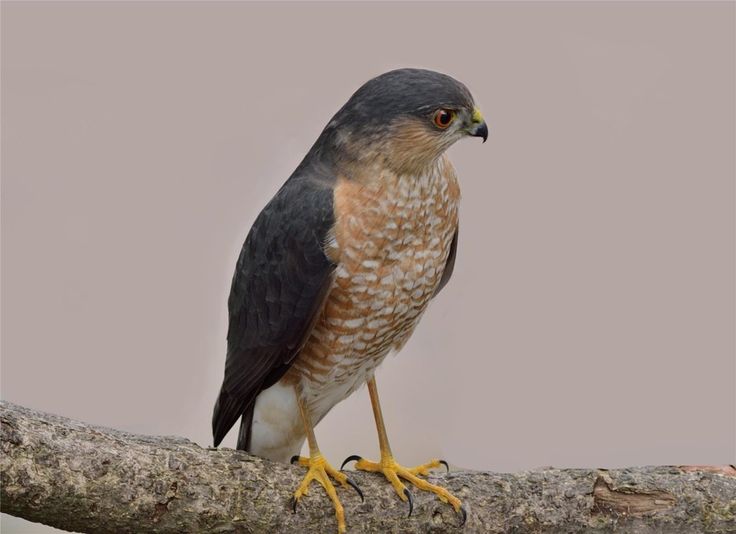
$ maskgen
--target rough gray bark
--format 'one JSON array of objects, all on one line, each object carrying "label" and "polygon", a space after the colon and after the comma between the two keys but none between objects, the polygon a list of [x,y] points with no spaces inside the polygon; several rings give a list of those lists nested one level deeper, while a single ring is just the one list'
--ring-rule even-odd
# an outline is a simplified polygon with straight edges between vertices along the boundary
[{"label": "rough gray bark", "polygon": [[[333,532],[337,530],[332,505],[317,485],[301,502],[297,514],[292,514],[287,503],[305,471],[301,468],[272,463],[238,451],[205,449],[183,438],[139,436],[89,425],[0,401],[0,441],[1,511],[63,529],[83,532],[156,533],[201,532]],[[718,467],[696,466],[617,469],[546,469],[510,474],[483,472],[459,472],[432,476],[432,480],[448,487],[463,500],[469,514],[464,532],[699,532],[736,532],[736,469],[732,466]],[[353,476],[365,493],[365,504],[350,490],[337,489],[343,499],[349,532],[396,532],[415,533],[457,531],[459,519],[450,508],[424,492],[415,491],[414,516],[406,518],[407,508],[381,476],[357,472]]]}]

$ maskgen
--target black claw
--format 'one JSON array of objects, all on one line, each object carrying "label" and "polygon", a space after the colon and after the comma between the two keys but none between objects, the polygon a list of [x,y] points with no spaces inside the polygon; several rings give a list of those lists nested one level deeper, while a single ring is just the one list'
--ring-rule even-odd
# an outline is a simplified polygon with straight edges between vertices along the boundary
[{"label": "black claw", "polygon": [[405,486],[404,491],[404,495],[407,497],[409,505],[409,513],[407,517],[411,517],[413,510],[413,497],[410,491]]},{"label": "black claw", "polygon": [[296,512],[298,501],[293,495],[290,500],[290,505],[294,514],[296,513]]},{"label": "black claw", "polygon": [[467,518],[467,512],[464,506],[461,505],[460,510],[460,512],[462,516],[462,520],[460,524],[461,528],[466,522]]},{"label": "black claw", "polygon": [[300,457],[299,455],[295,455],[291,457],[290,462],[293,466],[296,463],[298,463]]},{"label": "black claw", "polygon": [[340,469],[341,471],[343,470],[345,465],[351,461],[357,461],[362,460],[362,457],[357,455],[352,455],[348,457],[343,461],[343,462]]},{"label": "black claw", "polygon": [[358,493],[360,497],[362,502],[366,502],[364,500],[364,496],[362,491],[359,487],[350,477],[346,477],[346,482]]},{"label": "black claw", "polygon": [[445,466],[446,468],[447,473],[449,473],[450,469],[448,464],[447,462],[443,460],[439,460],[439,462],[440,464]]}]

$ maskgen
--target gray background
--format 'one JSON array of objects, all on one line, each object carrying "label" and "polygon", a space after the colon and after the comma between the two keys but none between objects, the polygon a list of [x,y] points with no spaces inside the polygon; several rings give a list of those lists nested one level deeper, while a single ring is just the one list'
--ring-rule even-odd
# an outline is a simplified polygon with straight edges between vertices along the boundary
[{"label": "gray background", "polygon": [[[329,118],[364,80],[391,68],[417,65],[450,73],[470,86],[492,129],[488,144],[467,140],[450,150],[463,187],[460,251],[453,281],[429,310],[406,350],[386,361],[377,376],[391,441],[399,460],[411,465],[437,455],[467,469],[516,470],[541,466],[607,466],[733,462],[735,457],[734,336],[734,3],[355,4],[77,4],[2,4],[2,399],[135,433],[178,434],[209,445],[211,408],[223,373],[228,286],[239,248],[256,214],[298,163]],[[333,463],[352,453],[375,456],[378,444],[365,388],[333,410],[317,430],[318,443]],[[24,522],[5,517],[2,532],[22,532]]]}]

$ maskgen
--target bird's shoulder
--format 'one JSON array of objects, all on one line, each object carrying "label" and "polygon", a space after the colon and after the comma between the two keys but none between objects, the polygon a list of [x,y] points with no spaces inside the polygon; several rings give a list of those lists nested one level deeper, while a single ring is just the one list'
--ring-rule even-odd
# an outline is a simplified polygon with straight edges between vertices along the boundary
[{"label": "bird's shoulder", "polygon": [[292,176],[279,190],[258,215],[246,238],[237,261],[228,302],[230,317],[228,336],[229,349],[234,345],[245,348],[267,344],[278,344],[286,339],[291,323],[303,320],[307,311],[302,301],[315,298],[334,268],[334,264],[325,253],[325,246],[334,225],[333,196],[333,180],[323,174],[303,172]]}]

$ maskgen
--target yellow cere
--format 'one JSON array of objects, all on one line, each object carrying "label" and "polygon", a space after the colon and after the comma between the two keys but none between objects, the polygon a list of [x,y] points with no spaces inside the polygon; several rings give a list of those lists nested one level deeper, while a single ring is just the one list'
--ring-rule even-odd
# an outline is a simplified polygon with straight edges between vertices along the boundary
[{"label": "yellow cere", "polygon": [[480,123],[484,121],[483,115],[482,114],[478,108],[477,107],[473,109],[472,117],[472,121],[475,123]]}]

